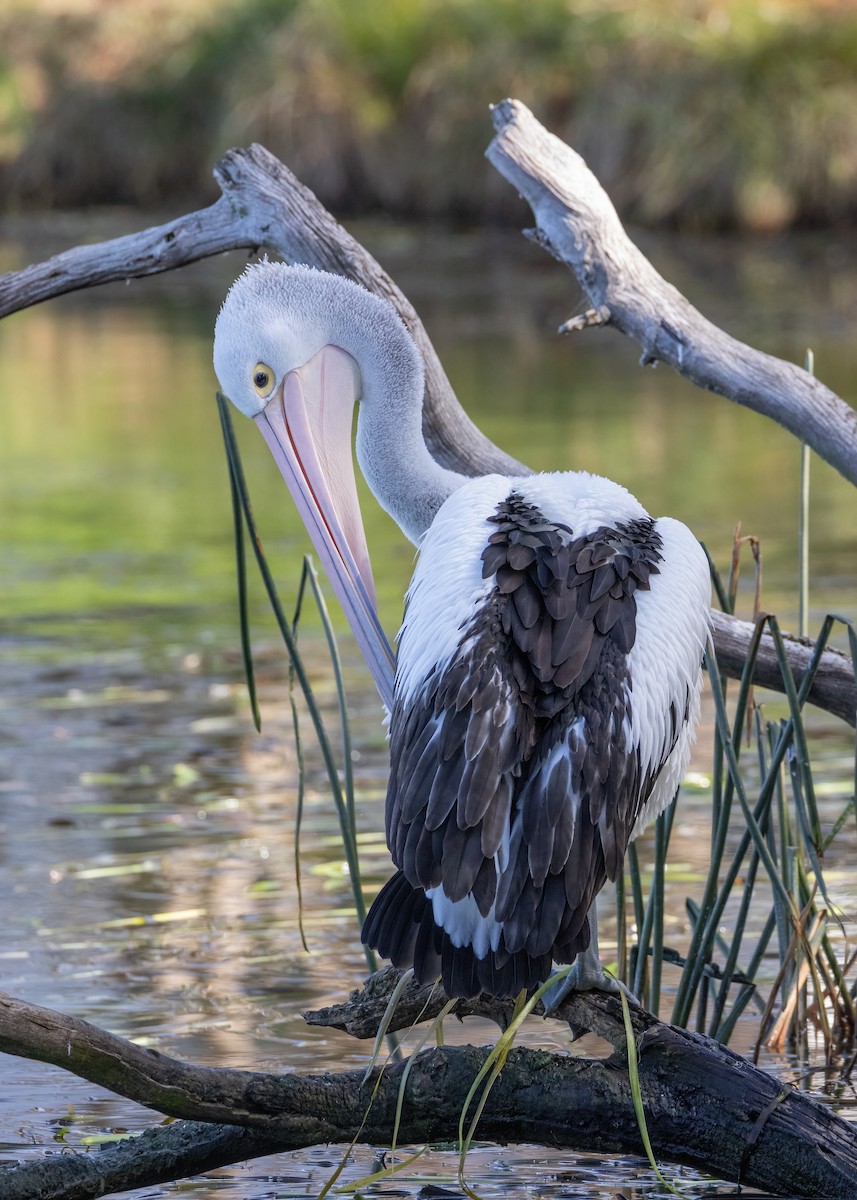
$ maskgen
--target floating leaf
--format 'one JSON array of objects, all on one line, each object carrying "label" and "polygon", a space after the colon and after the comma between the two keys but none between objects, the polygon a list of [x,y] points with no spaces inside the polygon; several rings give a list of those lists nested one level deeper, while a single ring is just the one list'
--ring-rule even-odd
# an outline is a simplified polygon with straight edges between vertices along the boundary
[{"label": "floating leaf", "polygon": [[200,773],[192,766],[183,762],[179,762],[173,765],[173,775],[176,786],[182,787],[186,787],[199,781],[200,777]]}]

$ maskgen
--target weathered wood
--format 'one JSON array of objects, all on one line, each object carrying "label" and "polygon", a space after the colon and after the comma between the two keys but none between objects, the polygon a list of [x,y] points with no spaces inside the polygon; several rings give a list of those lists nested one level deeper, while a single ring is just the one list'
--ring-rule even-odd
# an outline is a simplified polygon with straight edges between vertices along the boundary
[{"label": "weathered wood", "polygon": [[256,252],[266,248],[288,260],[347,276],[393,304],[418,345],[426,365],[426,392],[423,427],[426,440],[434,456],[445,465],[474,476],[491,471],[527,473],[529,469],[496,446],[475,426],[460,405],[416,310],[378,262],[346,231],[284,164],[258,143],[244,149],[231,149],[217,162],[213,173],[223,195],[211,206],[162,225],[97,244],[72,248],[36,265],[0,276],[0,317],[74,290],[165,272],[227,250],[245,248]]},{"label": "weathered wood", "polygon": [[238,1127],[180,1121],[146,1130],[139,1136],[93,1153],[53,1155],[12,1168],[0,1168],[0,1195],[3,1200],[88,1200],[170,1182],[288,1149],[282,1142]]},{"label": "weathered wood", "polygon": [[[824,652],[819,670],[809,692],[808,701],[841,718],[852,726],[857,725],[857,682],[851,657],[838,650],[829,647]],[[753,623],[741,621],[718,610],[712,610],[711,614],[718,666],[723,674],[732,678],[741,677],[754,628]],[[767,628],[761,638],[753,677],[755,685],[783,691],[782,675],[773,638]],[[790,666],[798,688],[810,663],[814,650],[812,641],[790,634],[783,634]]]},{"label": "weathered wood", "polygon": [[[446,466],[473,475],[490,472],[530,473],[528,468],[498,448],[474,426],[458,402],[423,325],[409,301],[371,255],[328,212],[279,160],[261,146],[228,151],[213,170],[223,195],[213,206],[157,227],[98,244],[70,249],[40,264],[0,276],[0,317],[74,290],[166,271],[229,249],[268,249],[291,261],[303,262],[348,276],[393,304],[416,340],[426,361],[426,389],[423,424],[426,441],[436,458]],[[627,251],[645,279],[657,283],[682,307],[691,308],[676,291],[663,281],[626,236],[609,201],[579,156],[546,133],[519,102],[507,101],[495,108],[495,123],[506,123],[488,153],[499,169],[529,181],[534,203],[548,206],[558,245],[571,238],[565,251],[572,266],[579,258],[580,282],[594,294],[609,293],[612,307],[600,303],[576,327],[611,321],[622,329],[624,295],[636,273],[622,265]],[[855,725],[857,721],[857,685],[848,657],[826,650],[812,694],[812,702]],[[724,614],[715,613],[715,645],[723,674],[740,677],[753,627]],[[783,691],[770,638],[765,636],[756,681]],[[518,166],[522,125],[540,134],[524,167]],[[804,656],[799,640],[784,634],[794,675],[799,675]],[[555,164],[563,176],[552,193],[540,176]],[[597,237],[607,237],[607,249],[600,255]],[[701,377],[694,381],[718,391],[716,384]],[[575,200],[574,189],[579,180],[583,197]],[[646,299],[633,294],[631,308]],[[627,331],[633,335],[635,324],[629,319]],[[550,153],[542,162],[544,144]]]},{"label": "weathered wood", "polygon": [[[351,993],[348,1000],[322,1009],[305,1012],[304,1019],[311,1025],[337,1029],[357,1039],[367,1039],[375,1036],[402,972],[389,965],[368,978],[361,988]],[[594,1032],[617,1049],[624,1047],[625,1031],[618,998],[602,991],[583,991],[569,995],[556,1011],[557,1018],[567,1023],[573,1032]],[[417,1023],[434,1019],[448,1000],[442,989],[417,985],[412,982],[403,991],[390,1021],[389,1030],[393,1032],[411,1028]],[[489,1020],[502,1029],[507,1029],[516,1001],[480,995],[471,999],[458,1001],[453,1012],[456,1017],[474,1016]],[[655,1018],[637,1005],[631,1005],[631,1016],[637,1036],[646,1031]],[[539,1003],[534,1010],[535,1015],[544,1015],[544,1007]]]},{"label": "weathered wood", "polygon": [[753,349],[713,325],[661,276],[628,237],[607,194],[577,152],[548,132],[519,100],[507,99],[491,109],[496,133],[486,153],[493,165],[529,203],[536,219],[535,240],[574,272],[601,324],[608,322],[641,344],[644,363],[666,362],[699,387],[715,392],[776,420],[857,485],[857,412],[821,382],[799,367]]},{"label": "weathered wood", "polygon": [[[233,1137],[218,1124],[207,1133],[190,1127],[199,1147],[185,1159],[190,1134],[186,1123],[116,1148],[69,1171],[60,1159],[25,1165],[2,1175],[3,1200],[49,1196],[54,1200],[79,1200],[166,1180],[170,1171],[194,1171],[261,1154],[327,1142],[349,1142],[365,1119],[360,1141],[387,1145],[393,1126],[404,1062],[386,1068],[367,1114],[378,1071],[365,1084],[360,1070],[314,1077],[195,1067],[129,1043],[85,1022],[0,995],[0,1049],[51,1062],[167,1114],[185,1117],[192,1114],[252,1130],[252,1135]],[[849,1197],[857,1195],[857,1131],[827,1108],[776,1080],[710,1039],[665,1025],[637,1008],[633,1014],[649,1133],[657,1156],[782,1195]],[[642,1153],[622,1046],[624,1035],[619,999],[599,993],[570,999],[561,1014],[608,1033],[619,1049],[608,1060],[589,1060],[515,1048],[489,1098],[479,1125],[479,1137],[502,1143],[523,1141],[589,1151]],[[422,1052],[411,1065],[399,1134],[400,1143],[454,1141],[464,1099],[489,1050],[459,1046]],[[316,1023],[375,1032],[398,976],[392,968],[373,979],[367,993],[355,993],[348,1004],[310,1017]],[[399,1029],[416,1016],[430,1020],[445,1000],[412,983],[393,1022]],[[462,1011],[499,1012],[502,1001],[462,1005]]]},{"label": "weathered wood", "polygon": [[[776,1195],[830,1195],[857,1196],[857,1130],[819,1102],[778,1081],[712,1039],[660,1022],[654,1015],[632,1003],[630,1014],[639,1056],[639,1069],[648,1129],[657,1158],[690,1164],[722,1178],[765,1189]],[[593,1103],[607,1120],[619,1120],[612,1132],[628,1149],[635,1136],[625,1052],[625,1029],[621,1001],[614,993],[592,992],[569,995],[552,1016],[568,1022],[573,1030],[596,1032],[615,1048],[609,1060],[582,1060],[591,1092],[570,1098],[564,1073],[553,1073],[554,1059],[542,1081],[548,1097],[552,1092],[564,1118],[587,1124],[590,1114],[579,1106]],[[402,973],[388,967],[372,977],[344,1003],[304,1015],[311,1024],[335,1028],[361,1038],[375,1034]],[[447,1000],[439,989],[410,983],[403,991],[388,1027],[395,1031],[435,1018]],[[515,1002],[482,996],[458,1003],[453,1013],[461,1017],[472,1014],[507,1025]],[[610,1133],[592,1130],[587,1135],[591,1149],[609,1150]],[[607,1108],[600,1110],[602,1087],[611,1094]],[[533,1015],[545,1012],[539,1003]]]}]

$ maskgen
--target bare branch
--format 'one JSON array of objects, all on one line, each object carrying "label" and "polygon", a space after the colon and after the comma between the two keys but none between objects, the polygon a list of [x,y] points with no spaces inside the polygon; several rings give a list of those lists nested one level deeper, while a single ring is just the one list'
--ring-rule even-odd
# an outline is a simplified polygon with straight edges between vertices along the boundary
[{"label": "bare branch", "polygon": [[[304,1019],[311,1025],[337,1029],[361,1040],[375,1037],[402,971],[386,966],[367,979],[361,988],[351,993],[347,1001],[323,1009],[305,1012]],[[553,1015],[568,1023],[573,1032],[594,1032],[618,1049],[624,1048],[625,1034],[621,1005],[616,996],[600,991],[571,992],[558,1007]],[[389,1023],[390,1032],[409,1029],[419,1022],[434,1020],[448,1000],[442,988],[416,984],[412,980],[400,997]],[[456,1017],[476,1016],[490,1020],[502,1028],[508,1027],[516,1002],[483,994],[471,999],[458,1001],[453,1011]],[[631,1005],[632,1021],[637,1037],[657,1023],[656,1018],[637,1005]],[[540,1002],[533,1011],[537,1015],[546,1015]]]},{"label": "bare branch", "polygon": [[[851,657],[838,650],[829,647],[823,653],[820,666],[808,696],[808,701],[841,718],[853,726],[857,723],[857,682]],[[712,610],[713,633],[718,665],[724,675],[740,679],[754,628],[752,623],[739,620],[718,610]],[[767,628],[762,636],[753,677],[756,685],[783,691],[783,681],[773,638]],[[798,688],[813,655],[814,647],[811,640],[784,633],[790,666]]]},{"label": "bare branch", "polygon": [[379,264],[333,217],[276,157],[256,143],[248,149],[231,149],[219,161],[213,171],[223,195],[214,205],[161,226],[94,245],[73,248],[29,268],[0,276],[0,317],[73,290],[160,273],[227,250],[245,248],[255,251],[267,248],[289,261],[304,263],[351,278],[394,305],[421,350],[426,365],[426,399],[423,424],[427,443],[437,460],[470,476],[498,470],[508,473],[528,473],[528,469],[498,448],[474,425],[459,404],[433,346],[413,306]]},{"label": "bare branch", "polygon": [[722,395],[778,421],[857,486],[857,412],[823,384],[801,368],[755,350],[734,339],[703,317],[678,291],[661,276],[628,237],[607,194],[577,152],[548,132],[519,100],[506,99],[491,109],[496,135],[486,152],[489,160],[529,203],[537,220],[537,241],[574,272],[594,311],[608,310],[612,324],[643,346],[643,362],[665,361],[698,386]]},{"label": "bare branch", "polygon": [[141,1135],[92,1153],[52,1155],[29,1161],[15,1168],[8,1168],[8,1155],[0,1171],[0,1193],[5,1200],[89,1200],[140,1188],[147,1188],[211,1171],[221,1167],[290,1149],[279,1141],[240,1127],[180,1121],[146,1130]]},{"label": "bare branch", "polygon": [[[487,472],[527,474],[530,470],[498,448],[474,426],[458,402],[423,325],[409,301],[380,266],[278,159],[256,144],[248,149],[228,151],[213,170],[223,195],[214,205],[164,225],[103,243],[71,249],[40,264],[0,276],[0,316],[74,290],[166,271],[229,249],[266,247],[290,261],[304,262],[351,277],[393,304],[419,344],[426,362],[426,392],[423,425],[427,442],[439,462],[472,476]],[[577,155],[545,131],[519,102],[507,101],[495,108],[495,123],[503,127],[488,153],[500,170],[514,174],[516,185],[532,193],[531,203],[545,207],[552,237],[540,226],[531,236],[574,267],[594,302],[591,312],[566,324],[572,328],[611,321],[631,334],[638,323],[645,331],[661,318],[651,314],[660,293],[729,346],[739,347],[754,362],[776,366],[778,361],[741,346],[711,326],[651,267],[626,236],[605,193]],[[857,720],[857,687],[848,657],[826,650],[811,695],[812,702],[854,724]],[[753,626],[715,612],[715,644],[723,673],[739,677],[750,642]],[[764,666],[775,661],[771,638],[763,637],[758,682],[783,691],[778,670]],[[786,634],[787,647],[794,674],[799,677],[806,662],[805,645]],[[822,386],[799,369],[778,364],[812,391]],[[636,265],[638,278],[622,273],[623,254]],[[563,176],[544,183],[545,162]],[[530,155],[521,143],[524,131],[535,138]],[[647,334],[642,340],[648,354],[658,338]],[[641,280],[657,289],[648,301]],[[583,194],[575,200],[572,186],[579,182]],[[603,250],[596,239],[606,237]]]},{"label": "bare branch", "polygon": [[255,249],[262,245],[257,236],[256,223],[246,214],[236,217],[230,199],[225,195],[210,207],[178,218],[168,223],[104,242],[74,247],[39,263],[0,276],[0,318],[69,292],[169,271],[227,250],[245,247]]}]

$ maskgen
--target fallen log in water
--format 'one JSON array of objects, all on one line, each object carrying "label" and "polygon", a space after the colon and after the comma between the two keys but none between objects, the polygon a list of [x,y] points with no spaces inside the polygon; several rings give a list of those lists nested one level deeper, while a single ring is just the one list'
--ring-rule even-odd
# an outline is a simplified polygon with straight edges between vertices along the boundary
[{"label": "fallen log in water", "polygon": [[[378,1146],[389,1145],[405,1063],[394,1063],[365,1081],[361,1071],[316,1075],[276,1074],[192,1066],[116,1037],[88,1023],[0,995],[0,1051],[53,1063],[151,1108],[184,1119],[96,1155],[44,1159],[2,1173],[2,1200],[83,1200],[182,1177],[263,1154],[352,1139]],[[635,1006],[632,1015],[649,1134],[657,1157],[780,1195],[841,1198],[857,1195],[857,1131],[822,1104],[776,1080],[712,1040],[662,1023]],[[529,1049],[513,1049],[479,1119],[478,1137],[502,1143],[525,1142],[581,1150],[642,1154],[643,1148],[634,1112],[624,1048],[624,1026],[618,997],[590,992],[567,999],[557,1014],[575,1029],[592,1029],[615,1046],[609,1059],[589,1060]],[[487,1047],[439,1047],[417,1055],[409,1071],[399,1127],[398,1144],[456,1141],[460,1115],[474,1079],[490,1053]],[[377,974],[345,1004],[307,1015],[309,1022],[367,1037],[376,1033],[400,973],[390,968]],[[435,1017],[446,999],[412,983],[403,993],[391,1028]],[[457,1015],[485,1015],[503,1025],[511,1017],[512,1003],[483,998],[458,1004]]]}]

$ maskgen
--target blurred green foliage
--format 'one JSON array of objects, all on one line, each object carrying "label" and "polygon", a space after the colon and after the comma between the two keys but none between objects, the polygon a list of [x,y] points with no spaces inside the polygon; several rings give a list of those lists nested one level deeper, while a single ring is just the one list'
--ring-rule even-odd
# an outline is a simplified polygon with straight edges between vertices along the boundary
[{"label": "blurred green foliage", "polygon": [[857,8],[848,0],[564,0],[336,0],[187,0],[171,7],[159,0],[12,0],[0,14],[0,175],[7,206],[64,206],[97,203],[192,204],[211,194],[210,166],[227,146],[261,140],[338,211],[385,209],[407,216],[461,219],[513,218],[518,201],[480,158],[491,133],[487,105],[514,94],[584,155],[629,219],[649,225],[763,229],[851,221],[857,211]]}]

